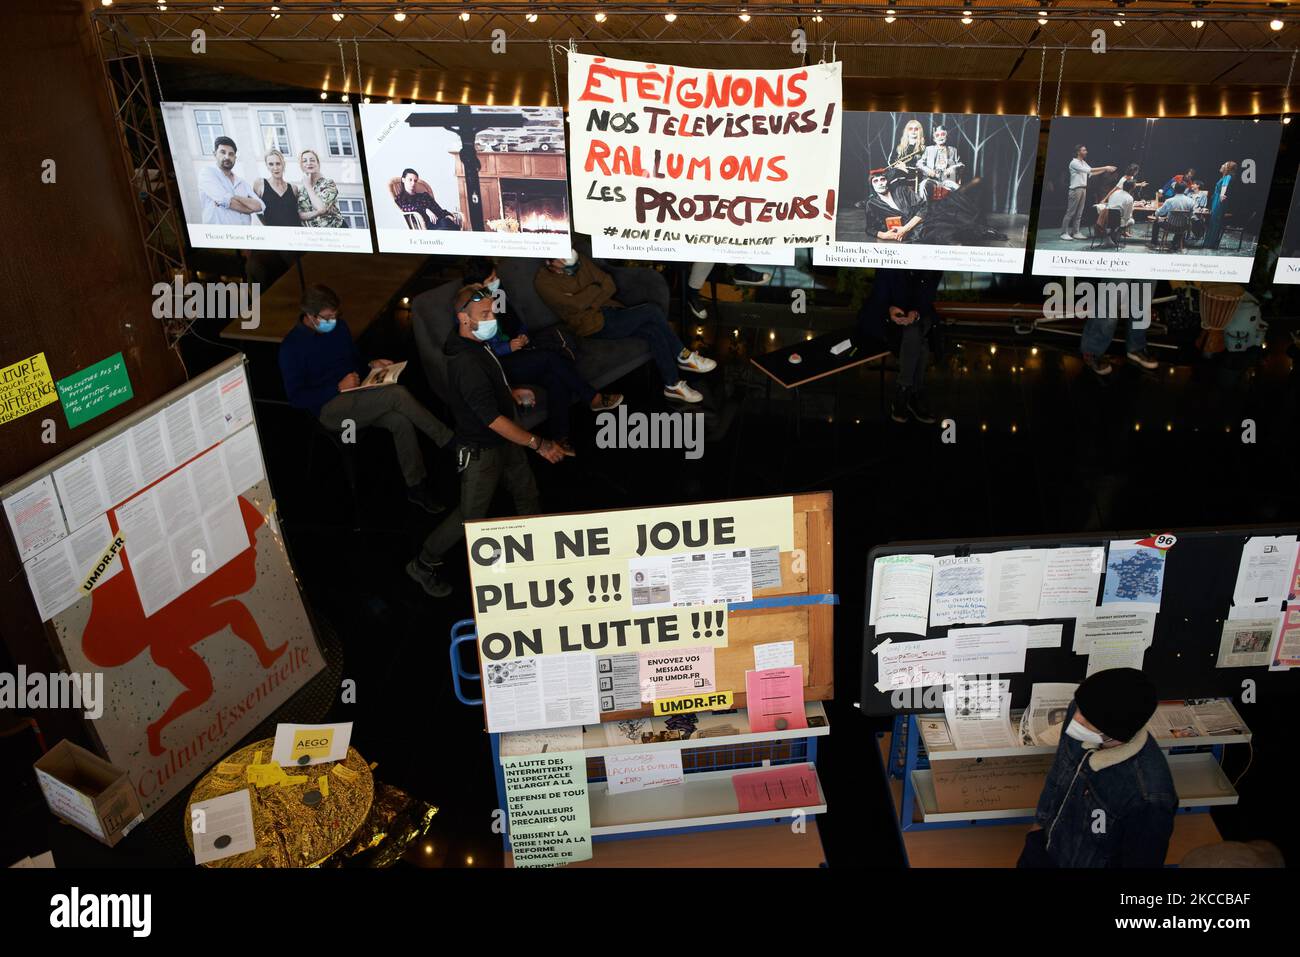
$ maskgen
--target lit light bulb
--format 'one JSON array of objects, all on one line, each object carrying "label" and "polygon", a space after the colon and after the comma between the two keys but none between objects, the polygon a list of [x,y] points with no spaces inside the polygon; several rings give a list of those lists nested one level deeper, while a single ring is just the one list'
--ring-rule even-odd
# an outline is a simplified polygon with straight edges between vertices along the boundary
[{"label": "lit light bulb", "polygon": [[336,22],[341,22],[346,15],[340,12],[336,12],[331,15],[333,20]]},{"label": "lit light bulb", "polygon": [[1189,22],[1193,29],[1200,29],[1204,27],[1205,21],[1200,19],[1196,19]]},{"label": "lit light bulb", "polygon": [[1045,17],[1040,17],[1037,21],[1039,25],[1047,25],[1048,21]]},{"label": "lit light bulb", "polygon": [[470,20],[470,14],[467,12],[463,12],[459,15],[459,19],[463,22],[466,22]]},{"label": "lit light bulb", "polygon": [[322,90],[320,97],[322,100],[326,100],[328,95],[326,90]]},{"label": "lit light bulb", "polygon": [[1279,19],[1274,19],[1268,24],[1273,31],[1281,31],[1284,26],[1283,22]]},{"label": "lit light bulb", "polygon": [[750,15],[746,12],[742,11],[739,15],[739,19],[743,22],[749,22],[751,19]]},{"label": "lit light bulb", "polygon": [[670,13],[663,15],[666,22],[672,23],[677,19],[677,15],[674,13]]},{"label": "lit light bulb", "polygon": [[538,15],[534,13],[528,13],[525,18],[527,22],[534,23],[538,21]]},{"label": "lit light bulb", "polygon": [[394,20],[398,22],[403,22],[406,18],[406,14],[400,11],[393,14]]}]

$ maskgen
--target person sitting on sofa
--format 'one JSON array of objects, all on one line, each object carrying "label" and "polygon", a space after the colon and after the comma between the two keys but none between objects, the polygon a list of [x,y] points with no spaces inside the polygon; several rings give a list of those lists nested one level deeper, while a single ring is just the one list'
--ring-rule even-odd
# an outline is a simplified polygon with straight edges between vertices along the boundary
[{"label": "person sitting on sofa", "polygon": [[686,348],[670,327],[661,308],[649,302],[626,308],[614,298],[616,290],[614,280],[589,258],[572,249],[568,259],[548,259],[535,275],[534,284],[538,295],[575,334],[586,337],[609,339],[636,337],[646,342],[663,381],[665,397],[691,403],[701,402],[704,396],[682,380],[679,370],[706,373],[716,368],[716,362]]},{"label": "person sitting on sofa", "polygon": [[324,285],[311,286],[302,294],[299,323],[282,340],[278,358],[289,405],[306,411],[331,430],[340,431],[350,420],[357,429],[374,424],[390,432],[407,486],[409,500],[434,515],[446,509],[428,490],[426,468],[416,434],[417,428],[442,448],[452,440],[453,432],[398,383],[362,389],[358,388],[369,370],[393,364],[387,359],[374,359],[366,366],[361,359],[346,322],[342,318],[338,294]]},{"label": "person sitting on sofa", "polygon": [[547,427],[550,435],[569,456],[576,454],[569,439],[569,410],[573,403],[581,399],[593,412],[614,409],[623,402],[623,395],[615,393],[604,394],[592,387],[577,370],[571,334],[558,327],[541,330],[536,338],[530,336],[521,321],[506,311],[496,312],[497,294],[501,286],[494,261],[483,257],[472,257],[467,260],[463,273],[463,286],[484,287],[492,296],[496,334],[489,342],[511,385],[534,384],[544,388],[547,396]]}]

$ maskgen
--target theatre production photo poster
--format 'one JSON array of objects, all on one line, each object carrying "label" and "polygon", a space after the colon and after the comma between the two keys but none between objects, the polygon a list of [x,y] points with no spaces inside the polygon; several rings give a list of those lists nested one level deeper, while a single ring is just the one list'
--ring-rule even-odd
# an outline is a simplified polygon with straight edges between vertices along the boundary
[{"label": "theatre production photo poster", "polygon": [[590,56],[568,52],[571,167],[575,230],[591,235],[595,255],[673,260],[789,264],[796,248],[823,245],[833,240],[838,206],[842,71],[840,62],[773,70],[700,69]]},{"label": "theatre production photo poster", "polygon": [[385,252],[491,255],[507,257],[567,257],[571,249],[563,113],[556,107],[514,106],[361,104],[360,114],[379,248]]},{"label": "theatre production photo poster", "polygon": [[1020,115],[871,112],[847,112],[842,121],[839,204],[834,244],[813,249],[814,264],[821,265],[1019,273],[1023,270],[1032,202],[1039,131],[1038,118]]},{"label": "theatre production photo poster", "polygon": [[1042,275],[1245,282],[1250,280],[1281,136],[1281,123],[1246,119],[1061,117],[1052,120],[1034,243],[1033,273]]},{"label": "theatre production photo poster", "polygon": [[373,252],[359,145],[350,104],[163,102],[161,110],[189,237],[193,247],[296,251]]},{"label": "theatre production photo poster", "polygon": [[1274,282],[1280,284],[1300,284],[1300,170],[1296,177],[1296,184],[1293,190],[1281,246],[1273,278]]}]

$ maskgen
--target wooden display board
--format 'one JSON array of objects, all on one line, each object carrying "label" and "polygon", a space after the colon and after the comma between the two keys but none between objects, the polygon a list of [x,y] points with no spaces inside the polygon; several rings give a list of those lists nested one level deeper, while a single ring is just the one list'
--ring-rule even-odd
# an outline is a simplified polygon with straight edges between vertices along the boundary
[{"label": "wooden display board", "polygon": [[[745,672],[755,670],[754,646],[772,642],[793,641],[795,663],[803,667],[805,700],[827,700],[833,696],[833,572],[832,493],[819,492],[769,499],[751,499],[682,505],[682,514],[694,514],[714,506],[718,510],[753,503],[767,505],[779,501],[789,501],[792,546],[780,549],[781,585],[753,590],[753,602],[727,606],[728,633],[726,646],[714,648],[716,690],[733,692],[735,709],[746,707]],[[533,530],[548,534],[552,528],[628,521],[648,513],[647,509],[618,510],[466,523],[466,538],[475,598],[475,618],[480,636],[478,647],[481,673],[488,675],[489,660],[485,657],[483,639],[491,627],[480,614],[480,587],[491,586],[498,571],[474,561],[475,543],[486,535],[506,533],[521,537]],[[578,579],[591,575],[628,575],[628,556],[611,555],[607,559],[583,561]],[[652,714],[652,706],[647,703],[638,708],[601,713],[602,722]],[[751,529],[749,544],[758,547],[763,531]]]}]

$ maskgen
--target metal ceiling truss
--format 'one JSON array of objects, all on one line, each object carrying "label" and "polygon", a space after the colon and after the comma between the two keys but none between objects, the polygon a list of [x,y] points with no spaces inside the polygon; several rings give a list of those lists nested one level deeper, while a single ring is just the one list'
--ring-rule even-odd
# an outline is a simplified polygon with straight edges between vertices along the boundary
[{"label": "metal ceiling truss", "polygon": [[[184,227],[172,190],[166,155],[156,123],[153,97],[147,73],[149,67],[141,56],[109,42],[101,35],[100,54],[118,135],[119,147],[132,192],[142,246],[145,252],[148,273],[154,282],[170,281],[174,275],[188,273],[182,236]],[[174,345],[184,333],[186,324],[183,319],[166,321],[169,345]]]},{"label": "metal ceiling truss", "polygon": [[[493,30],[504,29],[510,42],[544,44],[572,40],[611,49],[623,44],[789,46],[793,29],[805,29],[810,46],[994,49],[1085,48],[1098,28],[1106,31],[1108,50],[1118,52],[1291,53],[1300,21],[1291,19],[1288,31],[1272,31],[1269,20],[1287,17],[1280,5],[1165,4],[1059,7],[1051,0],[1040,5],[890,6],[886,3],[818,5],[814,3],[765,4],[749,8],[742,3],[469,3],[447,2],[362,3],[287,3],[276,10],[268,3],[119,3],[92,11],[92,18],[130,44],[190,45],[192,30],[203,29],[209,44],[230,41],[257,44],[358,42],[491,43]],[[971,24],[962,23],[964,10],[971,11]],[[894,22],[886,24],[887,10],[893,10]],[[1192,18],[1203,22],[1202,28],[1192,28]],[[665,21],[664,14],[676,14],[675,22]]]}]

